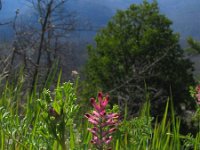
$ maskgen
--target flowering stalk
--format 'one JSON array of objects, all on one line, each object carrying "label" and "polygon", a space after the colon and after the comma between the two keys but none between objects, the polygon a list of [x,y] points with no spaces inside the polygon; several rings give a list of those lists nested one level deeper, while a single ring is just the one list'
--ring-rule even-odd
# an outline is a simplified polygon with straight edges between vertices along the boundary
[{"label": "flowering stalk", "polygon": [[200,85],[197,85],[195,89],[196,89],[196,97],[197,101],[196,101],[198,106],[197,107],[197,112],[198,126],[200,132]]},{"label": "flowering stalk", "polygon": [[88,128],[88,129],[92,134],[93,136],[91,142],[92,144],[96,145],[97,149],[102,150],[103,150],[104,146],[110,143],[112,139],[112,134],[116,129],[117,124],[118,126],[119,120],[118,122],[119,114],[115,113],[106,113],[106,107],[108,103],[109,99],[109,96],[107,95],[103,99],[103,95],[100,91],[98,94],[98,102],[93,98],[90,99],[91,103],[94,108],[93,112],[91,114],[87,113],[86,112],[85,116],[92,125],[93,123],[93,128]]},{"label": "flowering stalk", "polygon": [[197,104],[200,105],[200,85],[196,86],[196,92]]},{"label": "flowering stalk", "polygon": [[[67,150],[70,148],[67,144],[67,140],[69,139],[69,143],[74,142],[72,138],[67,138],[66,134],[67,135],[71,137],[75,134],[72,132],[74,128],[70,128],[74,125],[74,117],[71,117],[77,114],[79,108],[77,104],[76,103],[76,99],[74,87],[72,83],[68,82],[58,86],[57,87],[54,91],[54,100],[51,95],[52,93],[48,90],[44,90],[42,99],[38,100],[41,110],[41,116],[44,120],[49,133],[51,136],[52,140],[56,140],[59,145],[58,146],[63,150]],[[71,149],[75,149],[75,147],[72,143],[70,146]]]}]

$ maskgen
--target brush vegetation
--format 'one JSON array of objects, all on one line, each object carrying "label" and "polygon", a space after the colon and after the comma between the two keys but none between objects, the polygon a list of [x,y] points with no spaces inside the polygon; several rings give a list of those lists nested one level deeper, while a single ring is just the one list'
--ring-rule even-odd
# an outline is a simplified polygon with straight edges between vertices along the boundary
[{"label": "brush vegetation", "polygon": [[[33,150],[40,149],[65,150],[69,149],[80,150],[96,149],[91,143],[92,136],[86,128],[92,127],[84,117],[83,110],[79,108],[85,105],[80,105],[77,96],[77,82],[69,82],[61,84],[60,81],[60,76],[54,90],[52,91],[45,89],[40,93],[24,94],[22,89],[23,85],[23,79],[21,76],[15,84],[7,83],[2,89],[0,97],[0,149],[9,150],[13,149],[18,150]],[[131,119],[127,117],[127,107],[125,107],[121,121],[116,131],[113,136],[113,139],[109,145],[112,149],[119,150],[123,149],[132,150],[137,150],[141,149],[150,150],[167,150],[192,149],[196,150],[200,149],[200,132],[198,132],[194,135],[190,134],[184,135],[180,134],[180,119],[175,116],[172,103],[172,99],[170,97],[167,101],[164,114],[162,120],[158,122],[156,118],[151,117],[150,112],[150,105],[148,97],[140,111],[140,115]],[[111,108],[108,108],[108,111],[115,112],[119,112],[119,107],[116,105]],[[91,111],[92,107],[84,107],[85,112]]]}]

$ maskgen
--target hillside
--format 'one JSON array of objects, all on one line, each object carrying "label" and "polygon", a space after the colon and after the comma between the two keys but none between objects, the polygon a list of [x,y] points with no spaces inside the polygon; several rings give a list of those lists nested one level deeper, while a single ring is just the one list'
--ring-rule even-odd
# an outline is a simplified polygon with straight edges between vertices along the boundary
[{"label": "hillside", "polygon": [[[200,39],[200,32],[199,28],[200,24],[200,10],[199,12],[200,1],[198,0],[158,0],[159,5],[161,12],[171,19],[173,22],[173,27],[174,31],[180,33],[181,37],[181,44],[185,45],[185,40],[188,36],[192,36],[197,39]],[[77,18],[81,24],[85,22],[89,22],[95,28],[100,28],[104,26],[107,22],[115,13],[117,9],[124,9],[128,7],[132,3],[139,3],[143,0],[129,0],[125,1],[121,0],[103,0],[99,1],[85,0],[76,0],[72,1],[68,1],[65,6],[77,13]],[[31,17],[30,4],[22,0],[18,0],[14,1],[12,0],[8,0],[3,2],[3,8],[0,12],[0,21],[6,20],[12,20],[15,14],[16,9],[20,8],[20,15],[27,17]],[[5,35],[5,32],[9,32],[10,28],[6,29],[5,28],[0,30],[1,34]],[[94,34],[90,35],[93,36]]]}]

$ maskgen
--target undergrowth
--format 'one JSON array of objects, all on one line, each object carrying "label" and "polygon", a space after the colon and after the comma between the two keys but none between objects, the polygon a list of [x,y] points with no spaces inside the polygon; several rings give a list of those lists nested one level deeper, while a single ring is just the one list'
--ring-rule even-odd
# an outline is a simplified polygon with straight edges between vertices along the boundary
[{"label": "undergrowth", "polygon": [[[3,89],[0,96],[0,149],[5,150],[36,150],[40,149],[45,150],[82,150],[95,149],[95,145],[91,144],[92,134],[87,129],[91,127],[91,126],[80,110],[80,106],[77,100],[76,88],[77,84],[69,82],[61,84],[59,80],[53,92],[45,88],[42,93],[23,94],[22,85],[23,83],[20,78],[17,84],[6,84]],[[173,108],[171,104],[171,99],[168,99],[161,123],[157,121],[157,118],[150,117],[150,103],[148,98],[141,111],[139,116],[128,120],[126,116],[127,108],[125,108],[125,113],[120,122],[110,144],[111,149],[116,150],[180,150],[182,149],[187,150],[191,149],[196,150],[200,150],[200,131],[195,135],[190,134],[186,135],[180,135],[180,119],[175,116]],[[118,113],[118,106],[114,106],[113,108],[106,108],[108,112]],[[85,111],[89,111],[93,108],[84,108]],[[170,117],[167,115],[170,113]]]}]

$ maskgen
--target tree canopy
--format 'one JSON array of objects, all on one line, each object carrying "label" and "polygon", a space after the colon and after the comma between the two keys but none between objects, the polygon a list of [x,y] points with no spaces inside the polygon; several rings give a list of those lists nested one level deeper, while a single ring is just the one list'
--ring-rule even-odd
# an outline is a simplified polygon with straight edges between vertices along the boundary
[{"label": "tree canopy", "polygon": [[185,50],[187,50],[187,52],[191,53],[195,53],[194,54],[196,53],[199,54],[200,52],[200,42],[196,40],[195,40],[191,37],[189,37],[187,43],[188,41],[189,48]]},{"label": "tree canopy", "polygon": [[[148,96],[152,103],[154,108],[161,108],[162,104],[164,104],[168,97],[172,94],[176,109],[180,111],[182,102],[188,106],[193,102],[190,100],[188,90],[189,85],[193,84],[192,67],[192,63],[184,57],[184,53],[179,44],[179,38],[178,34],[175,34],[171,28],[172,22],[165,16],[159,12],[157,2],[150,3],[144,0],[140,5],[133,4],[126,10],[119,10],[112,18],[104,28],[98,32],[95,39],[97,45],[93,46],[91,44],[88,48],[88,60],[85,66],[84,75],[85,75],[84,88],[84,94],[88,96],[93,96],[99,90],[110,93],[116,101],[113,103],[118,103],[122,108],[125,100],[128,104],[130,114],[135,114],[139,109],[145,100],[145,93],[149,92]],[[154,113],[158,113],[155,110]]]}]

